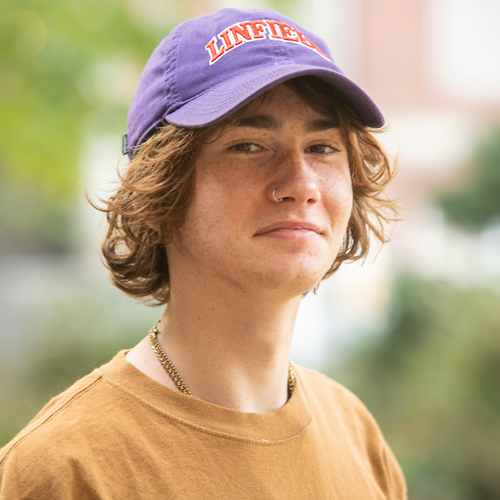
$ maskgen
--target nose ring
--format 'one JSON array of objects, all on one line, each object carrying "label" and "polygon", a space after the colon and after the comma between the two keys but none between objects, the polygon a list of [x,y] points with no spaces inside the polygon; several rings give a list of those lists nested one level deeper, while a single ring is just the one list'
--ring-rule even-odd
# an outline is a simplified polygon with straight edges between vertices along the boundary
[{"label": "nose ring", "polygon": [[273,199],[277,202],[283,202],[284,200],[284,198],[279,198],[281,199],[276,198],[275,193],[277,189],[278,188],[274,189],[272,193]]}]

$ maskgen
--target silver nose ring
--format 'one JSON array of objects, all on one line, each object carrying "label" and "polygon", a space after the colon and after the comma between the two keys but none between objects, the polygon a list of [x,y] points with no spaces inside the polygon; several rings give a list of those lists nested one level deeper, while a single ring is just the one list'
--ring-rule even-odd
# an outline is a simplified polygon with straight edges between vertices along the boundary
[{"label": "silver nose ring", "polygon": [[283,202],[284,200],[284,198],[279,198],[281,199],[276,198],[275,193],[277,189],[278,188],[274,189],[272,194],[273,198],[276,202]]}]

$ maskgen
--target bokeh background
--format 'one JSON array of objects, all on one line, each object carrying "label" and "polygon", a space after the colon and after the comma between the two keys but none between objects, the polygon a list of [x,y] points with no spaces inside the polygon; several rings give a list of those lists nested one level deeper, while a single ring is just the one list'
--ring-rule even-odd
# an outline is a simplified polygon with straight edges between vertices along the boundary
[{"label": "bokeh background", "polygon": [[263,2],[206,0],[0,0],[0,446],[9,441],[51,397],[122,349],[138,343],[163,311],[136,304],[111,286],[98,252],[104,226],[103,217],[88,206],[83,195],[109,196],[118,170],[127,164],[121,153],[121,136],[126,132],[126,114],[143,66],[157,43],[180,21],[224,7],[271,7],[289,15],[327,40],[338,65],[369,92],[385,113],[389,128],[382,140],[399,165],[399,176],[389,190],[404,207],[389,243],[363,265],[348,265],[303,301],[296,328],[292,360],[327,373],[354,391],[374,414],[402,466],[408,482],[410,500],[491,500],[500,498],[500,34],[500,0],[287,0]]}]

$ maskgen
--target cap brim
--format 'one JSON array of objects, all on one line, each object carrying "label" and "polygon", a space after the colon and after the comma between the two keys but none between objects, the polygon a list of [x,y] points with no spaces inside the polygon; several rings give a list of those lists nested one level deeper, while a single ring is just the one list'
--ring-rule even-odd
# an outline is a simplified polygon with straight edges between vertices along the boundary
[{"label": "cap brim", "polygon": [[312,75],[319,77],[341,92],[358,114],[363,124],[372,128],[381,128],[385,122],[382,114],[370,97],[359,87],[345,76],[332,70],[304,65],[277,65],[252,72],[251,76],[246,72],[239,76],[210,89],[164,117],[168,122],[185,127],[200,127],[210,125],[219,121],[246,104],[263,92],[282,82],[299,76]]}]

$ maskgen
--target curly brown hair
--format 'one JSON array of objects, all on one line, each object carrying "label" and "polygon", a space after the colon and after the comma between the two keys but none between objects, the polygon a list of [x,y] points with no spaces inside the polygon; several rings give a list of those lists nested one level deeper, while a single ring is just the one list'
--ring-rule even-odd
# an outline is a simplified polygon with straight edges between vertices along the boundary
[{"label": "curly brown hair", "polygon": [[[240,117],[245,107],[213,125],[199,128],[186,128],[164,122],[138,149],[124,175],[120,175],[120,184],[115,194],[108,200],[100,200],[104,206],[91,205],[106,214],[109,227],[102,245],[102,251],[114,285],[131,296],[157,306],[166,304],[170,297],[168,260],[165,245],[171,240],[173,231],[181,226],[193,195],[195,161],[204,143]],[[370,234],[381,242],[389,241],[384,227],[389,220],[395,220],[397,204],[383,193],[384,189],[395,175],[395,169],[374,134],[381,132],[364,126],[343,95],[321,79],[310,75],[283,82],[315,110],[336,120],[346,145],[353,186],[353,207],[342,245],[336,258],[323,279],[335,273],[343,262],[358,260],[367,257],[370,247]]]}]

